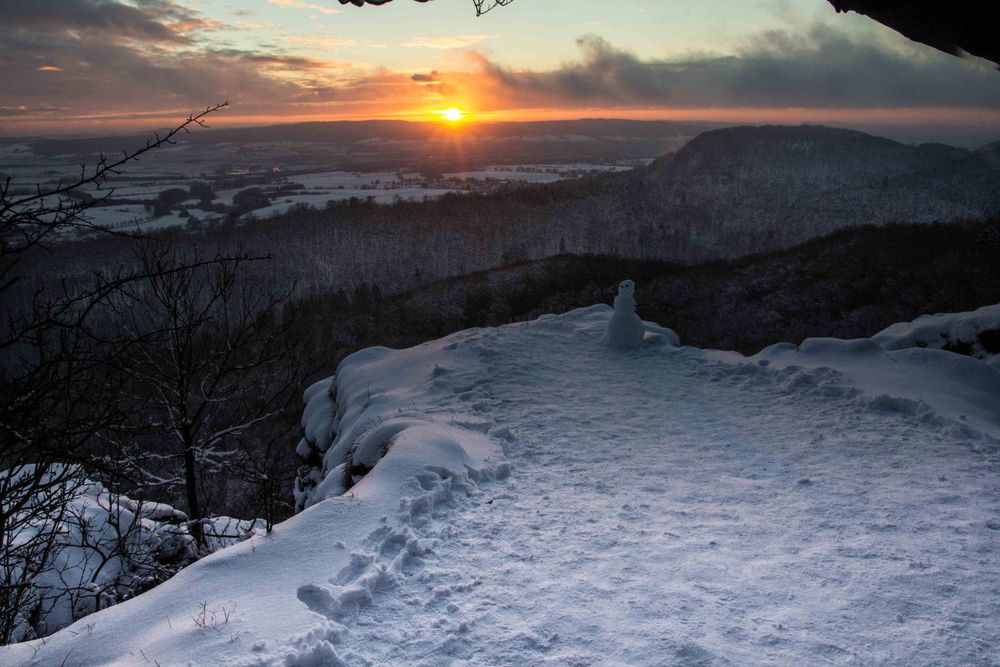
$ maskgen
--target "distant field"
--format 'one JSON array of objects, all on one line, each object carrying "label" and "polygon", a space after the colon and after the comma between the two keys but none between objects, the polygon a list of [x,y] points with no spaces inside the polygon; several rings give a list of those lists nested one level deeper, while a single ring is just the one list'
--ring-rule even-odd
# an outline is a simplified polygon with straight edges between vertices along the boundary
[{"label": "distant field", "polygon": [[[209,223],[220,222],[233,211],[238,218],[279,216],[300,205],[323,209],[329,202],[341,202],[355,198],[383,204],[434,199],[451,192],[490,192],[506,184],[551,183],[595,174],[627,171],[650,159],[612,162],[584,162],[532,164],[490,164],[483,167],[439,174],[410,171],[347,171],[297,164],[271,165],[257,161],[239,167],[240,146],[217,146],[211,155],[197,147],[185,145],[158,151],[155,161],[133,163],[127,172],[108,181],[100,191],[92,190],[88,193],[97,198],[107,197],[105,202],[91,208],[87,214],[92,223],[106,228],[138,227],[149,230],[186,225],[192,220]],[[36,184],[46,188],[69,182],[80,173],[77,159],[89,157],[93,165],[99,156],[46,156],[35,153],[29,144],[0,145],[0,175],[11,177],[17,189],[32,192]],[[173,189],[187,190],[199,183],[211,184],[213,192],[210,203],[193,196],[173,202],[167,210],[154,210],[160,194]],[[252,187],[260,187],[268,199],[248,210],[233,203],[238,194]]]}]

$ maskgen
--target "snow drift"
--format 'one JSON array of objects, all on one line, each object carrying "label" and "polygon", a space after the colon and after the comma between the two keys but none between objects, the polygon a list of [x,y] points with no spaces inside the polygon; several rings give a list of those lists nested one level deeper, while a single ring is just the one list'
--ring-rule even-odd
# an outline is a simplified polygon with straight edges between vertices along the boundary
[{"label": "snow drift", "polygon": [[1000,304],[982,307],[970,312],[924,315],[911,322],[894,324],[872,337],[873,341],[886,349],[895,350],[915,347],[933,349],[942,349],[982,359],[996,368],[1000,368]]}]

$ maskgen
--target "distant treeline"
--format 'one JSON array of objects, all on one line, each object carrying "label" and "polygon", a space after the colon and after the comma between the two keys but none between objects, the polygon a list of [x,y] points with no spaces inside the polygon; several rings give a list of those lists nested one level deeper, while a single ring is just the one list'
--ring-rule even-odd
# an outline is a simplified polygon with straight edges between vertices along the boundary
[{"label": "distant treeline", "polygon": [[987,222],[869,227],[843,230],[785,251],[693,266],[601,256],[560,256],[434,283],[389,297],[377,286],[361,285],[351,294],[341,291],[304,298],[299,303],[301,335],[310,339],[312,349],[322,349],[328,365],[316,374],[331,373],[340,358],[358,348],[371,345],[404,347],[469,327],[498,325],[603,302],[611,303],[616,283],[626,277],[636,280],[640,316],[677,330],[683,344],[751,353],[778,341],[798,342],[810,336],[866,337],[897,321],[908,321],[924,313],[964,311],[1000,301],[1000,219]]}]

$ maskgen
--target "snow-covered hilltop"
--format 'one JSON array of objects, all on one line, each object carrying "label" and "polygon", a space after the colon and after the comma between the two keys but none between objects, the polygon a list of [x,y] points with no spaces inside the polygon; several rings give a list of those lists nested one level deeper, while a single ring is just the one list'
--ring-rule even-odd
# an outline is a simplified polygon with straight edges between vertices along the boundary
[{"label": "snow-covered hilltop", "polygon": [[612,310],[603,305],[498,328],[468,330],[406,350],[366,349],[344,360],[336,375],[306,391],[305,437],[298,450],[316,465],[297,490],[304,511],[262,535],[207,557],[146,594],[90,616],[46,640],[0,648],[2,664],[497,664],[967,664],[995,662],[1000,641],[1000,562],[994,557],[1000,547],[1000,371],[976,358],[904,343],[905,331],[890,330],[892,351],[872,340],[814,339],[771,347],[754,356],[675,346],[673,332],[646,322],[646,343],[637,351],[613,350],[601,344]]},{"label": "snow-covered hilltop", "polygon": [[[629,194],[657,213],[659,224],[667,226],[676,241],[686,243],[682,251],[676,243],[650,243],[646,237],[656,237],[656,230],[643,230],[627,219],[617,222],[614,229],[634,229],[649,247],[679,253],[670,260],[689,261],[694,256],[708,258],[731,257],[788,247],[848,226],[897,222],[923,223],[989,218],[995,214],[1000,172],[993,150],[968,151],[935,143],[912,146],[856,131],[820,126],[782,126],[732,127],[702,133],[676,152],[653,161],[642,173],[642,186]],[[637,247],[635,256],[643,256]]]}]

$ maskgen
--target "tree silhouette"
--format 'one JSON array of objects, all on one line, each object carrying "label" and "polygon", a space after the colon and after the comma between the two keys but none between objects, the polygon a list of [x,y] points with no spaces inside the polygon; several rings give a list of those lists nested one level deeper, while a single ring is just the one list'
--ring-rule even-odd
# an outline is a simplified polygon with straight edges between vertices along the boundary
[{"label": "tree silhouette", "polygon": [[[132,236],[98,227],[87,218],[87,211],[112,194],[103,185],[129,163],[168,143],[193,126],[205,126],[204,118],[229,102],[193,115],[166,134],[157,134],[141,148],[114,158],[102,155],[94,166],[81,165],[80,177],[47,190],[36,186],[34,194],[17,195],[9,176],[0,186],[0,298],[6,305],[0,336],[0,530],[0,643],[8,643],[43,614],[50,594],[36,586],[36,580],[51,568],[69,517],[67,504],[84,482],[82,462],[100,466],[86,455],[89,446],[102,435],[120,430],[127,422],[128,403],[122,400],[124,377],[108,363],[124,356],[134,342],[108,332],[101,321],[102,309],[128,288],[153,277],[142,268],[96,273],[86,285],[57,287],[32,294],[27,304],[6,308],[7,299],[20,287],[24,267],[51,249],[50,244],[67,235],[82,231],[112,236]],[[71,198],[71,192],[98,191],[98,196]]]}]

